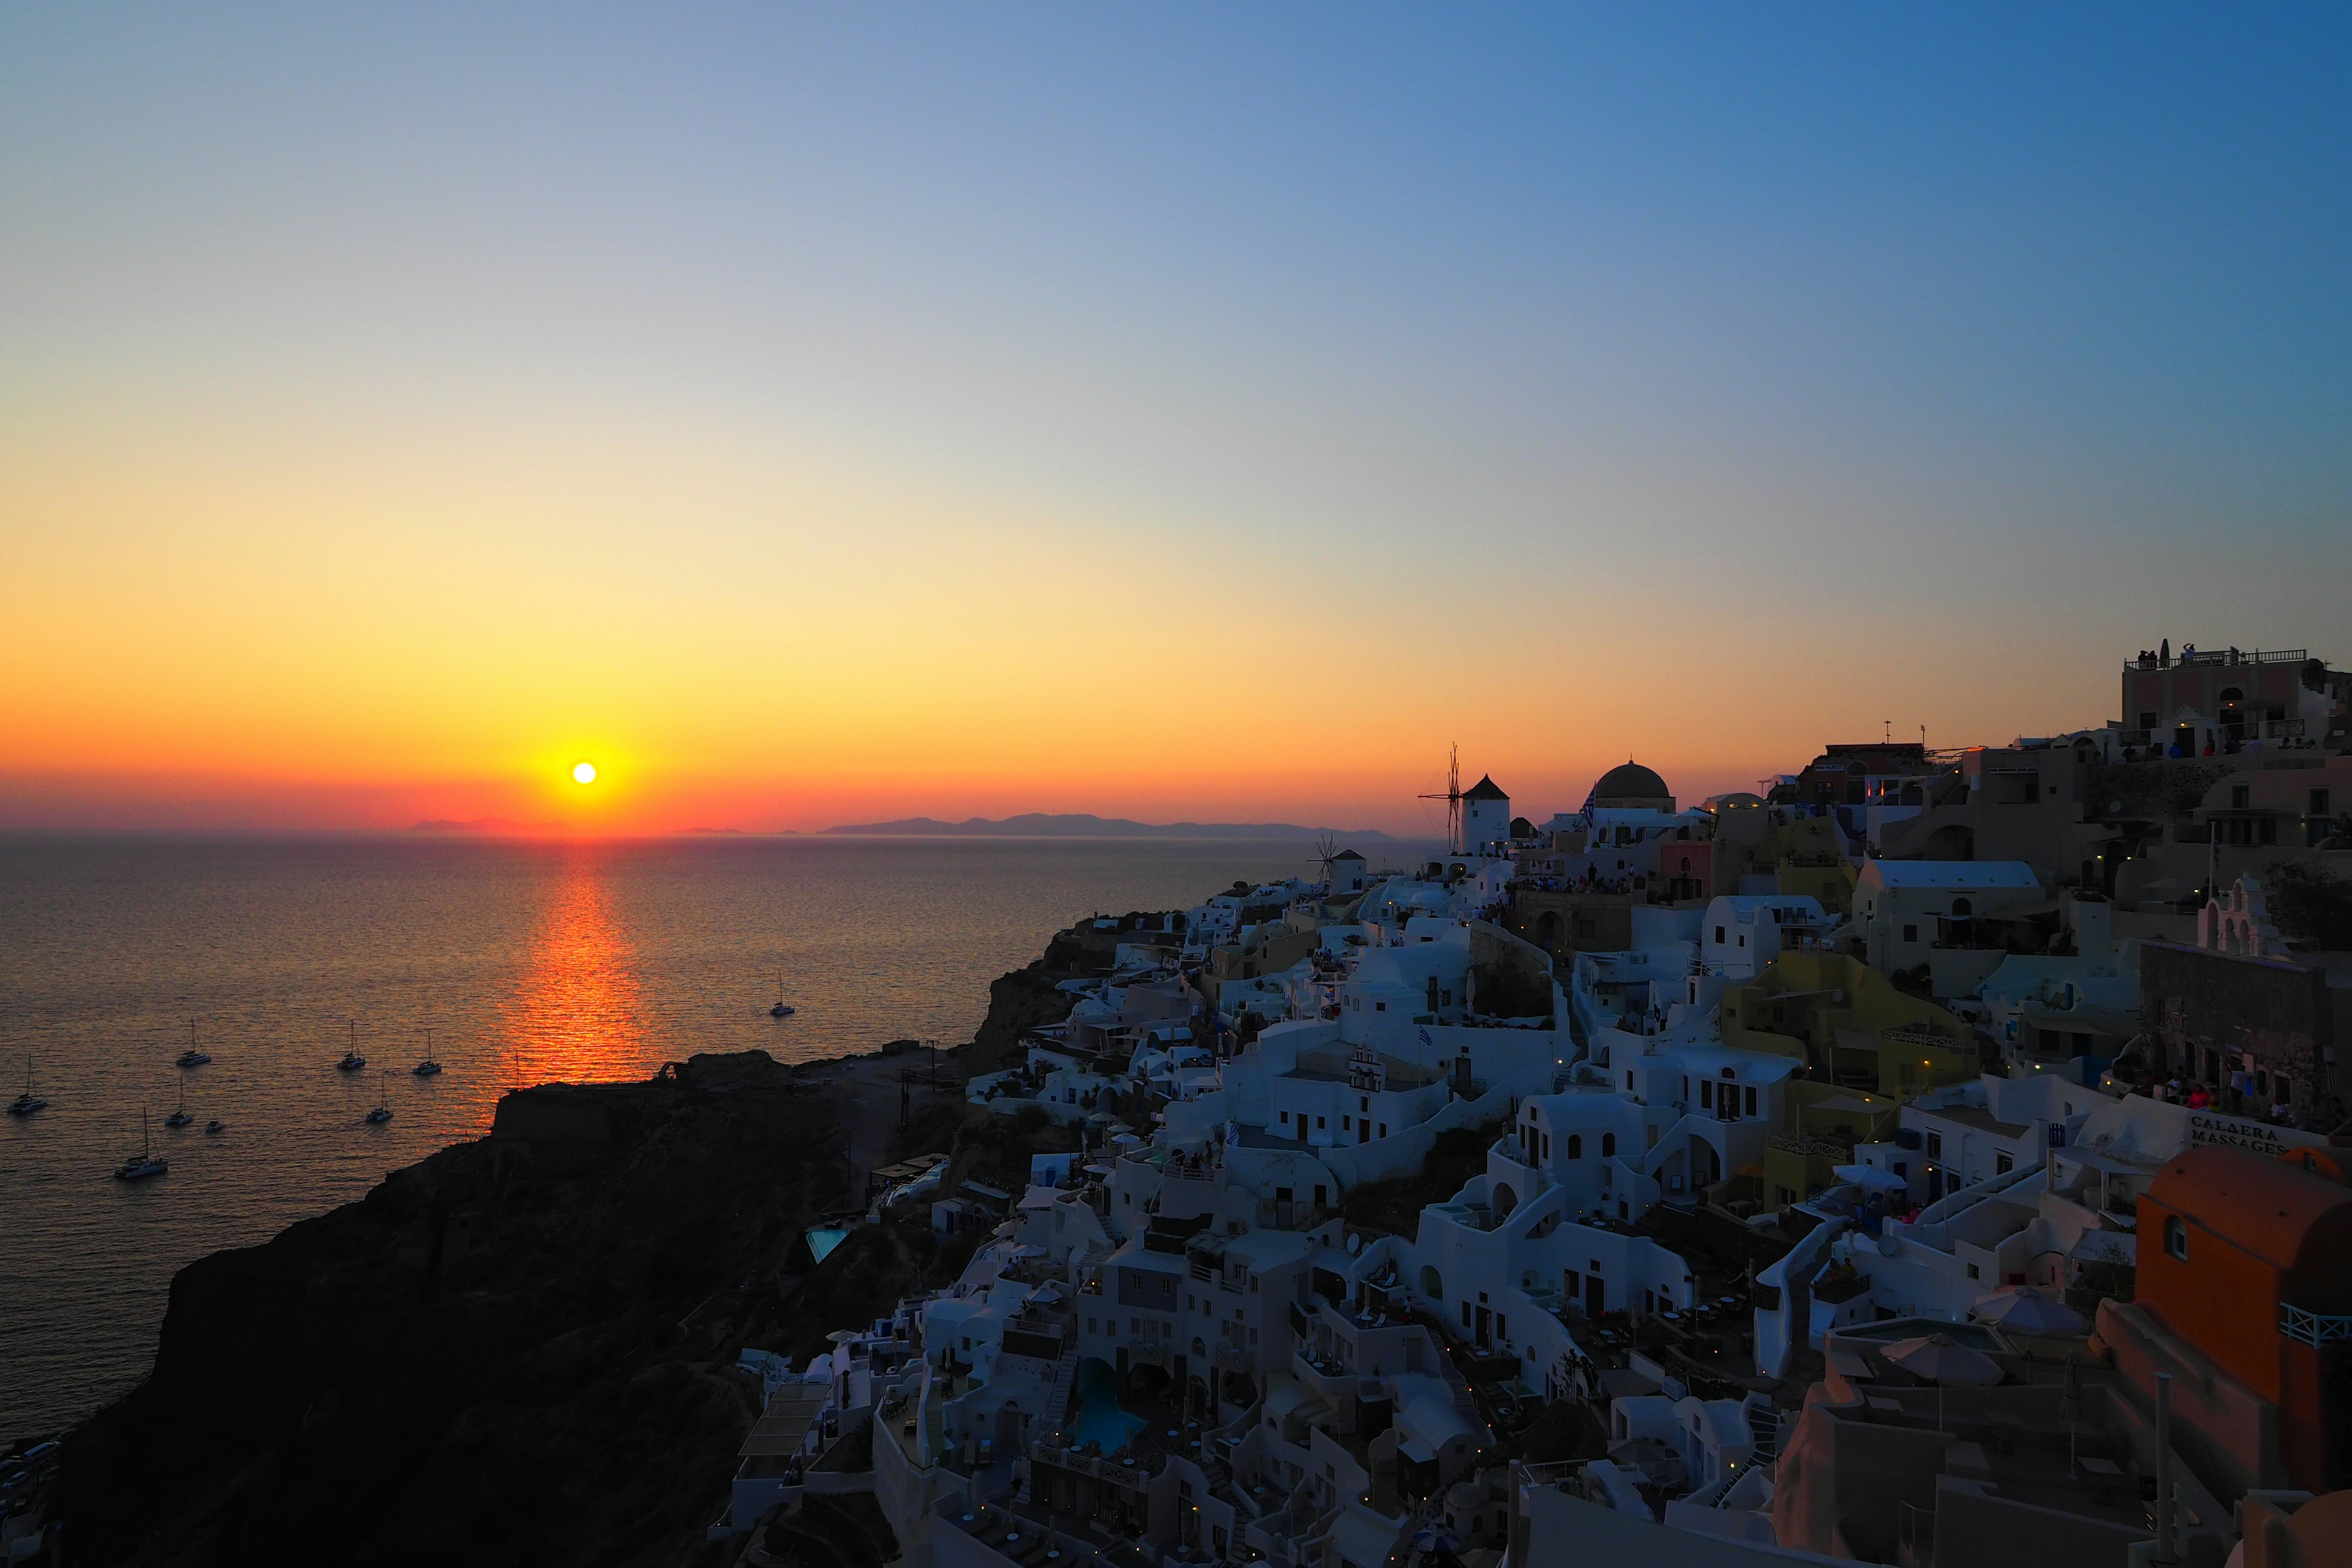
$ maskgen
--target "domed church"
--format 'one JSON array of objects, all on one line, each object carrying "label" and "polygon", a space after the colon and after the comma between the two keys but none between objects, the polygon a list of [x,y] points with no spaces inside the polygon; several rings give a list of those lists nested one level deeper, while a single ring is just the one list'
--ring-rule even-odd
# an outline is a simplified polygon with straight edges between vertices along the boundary
[{"label": "domed church", "polygon": [[1630,760],[1608,771],[1596,782],[1585,804],[1584,810],[1603,809],[1650,810],[1671,815],[1676,811],[1676,800],[1661,776],[1654,771]]}]

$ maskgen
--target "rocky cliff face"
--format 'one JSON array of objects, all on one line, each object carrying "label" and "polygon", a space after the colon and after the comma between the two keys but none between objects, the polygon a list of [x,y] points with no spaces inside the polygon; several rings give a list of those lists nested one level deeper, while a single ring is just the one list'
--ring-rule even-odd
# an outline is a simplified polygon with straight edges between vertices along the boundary
[{"label": "rocky cliff face", "polygon": [[364,1200],[291,1227],[266,1245],[207,1257],[175,1278],[153,1375],[68,1441],[56,1501],[73,1563],[684,1563],[698,1561],[753,1409],[753,1390],[726,1364],[772,1289],[743,1289],[814,1216],[845,1203],[834,1109],[757,1052],[691,1060],[650,1084],[528,1089],[506,1098],[490,1138],[449,1149],[389,1178]]},{"label": "rocky cliff face", "polygon": [[1077,966],[1076,950],[1061,952],[1050,948],[1046,958],[1000,976],[991,984],[989,1010],[968,1049],[954,1053],[959,1072],[975,1075],[1015,1065],[1024,1058],[1019,1043],[1023,1031],[1067,1018],[1076,998],[1055,988],[1060,981],[1099,971]]}]

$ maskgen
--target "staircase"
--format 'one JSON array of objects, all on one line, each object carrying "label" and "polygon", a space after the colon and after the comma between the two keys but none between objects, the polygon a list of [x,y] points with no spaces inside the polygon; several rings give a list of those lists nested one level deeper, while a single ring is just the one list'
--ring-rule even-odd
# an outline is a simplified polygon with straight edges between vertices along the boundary
[{"label": "staircase", "polygon": [[1066,1351],[1057,1363],[1055,1376],[1048,1394],[1045,1409],[1045,1419],[1049,1428],[1060,1428],[1066,1425],[1074,1388],[1078,1362],[1077,1351],[1074,1347]]},{"label": "staircase", "polygon": [[[1056,1363],[1054,1379],[1047,1395],[1038,1436],[1064,1427],[1074,1388],[1078,1358],[1075,1348],[1065,1352]],[[1023,1503],[1033,1501],[1034,1467],[1027,1466],[1015,1499]]]},{"label": "staircase", "polygon": [[1754,1443],[1757,1459],[1760,1462],[1777,1459],[1782,1422],[1781,1414],[1776,1405],[1765,1403],[1748,1405],[1745,1413]]}]

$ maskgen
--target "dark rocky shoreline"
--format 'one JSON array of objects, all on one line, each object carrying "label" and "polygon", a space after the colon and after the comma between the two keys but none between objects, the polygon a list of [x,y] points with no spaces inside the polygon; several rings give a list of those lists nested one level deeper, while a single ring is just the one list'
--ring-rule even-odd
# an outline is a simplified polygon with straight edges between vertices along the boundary
[{"label": "dark rocky shoreline", "polygon": [[[542,1087],[506,1096],[489,1137],[448,1148],[389,1176],[362,1200],[289,1227],[268,1243],[202,1258],[174,1277],[152,1374],[69,1435],[49,1500],[60,1563],[81,1564],[453,1563],[704,1564],[733,1549],[704,1542],[757,1405],[757,1385],[733,1367],[747,1344],[806,1355],[830,1329],[868,1315],[961,1266],[919,1224],[865,1226],[814,1272],[792,1274],[793,1247],[806,1225],[865,1203],[864,1174],[849,1161],[845,1112],[902,1113],[850,1102],[878,1089],[844,1072],[873,1058],[785,1067],[759,1053],[697,1057],[645,1083]],[[910,1091],[890,1152],[951,1149],[960,1173],[1025,1163],[1025,1135],[961,1104],[961,1079],[1015,1057],[1022,1031],[1068,1013],[1059,980],[1108,968],[1108,945],[1066,931],[1040,960],[992,984],[990,1013],[971,1043],[941,1053],[937,1086]]]}]

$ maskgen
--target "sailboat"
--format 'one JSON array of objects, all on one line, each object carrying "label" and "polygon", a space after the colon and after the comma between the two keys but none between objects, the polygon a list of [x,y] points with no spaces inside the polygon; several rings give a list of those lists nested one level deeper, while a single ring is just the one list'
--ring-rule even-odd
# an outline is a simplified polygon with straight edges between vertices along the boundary
[{"label": "sailboat", "polygon": [[45,1108],[47,1102],[34,1091],[31,1055],[27,1052],[26,1087],[24,1092],[10,1102],[7,1109],[9,1114],[18,1116],[29,1115]]},{"label": "sailboat", "polygon": [[112,1173],[117,1179],[126,1181],[138,1181],[165,1173],[168,1169],[168,1162],[152,1155],[147,1112],[142,1109],[142,1148],[140,1154],[127,1158]]},{"label": "sailboat", "polygon": [[[383,1101],[385,1097],[380,1096],[377,1104],[367,1112],[363,1119],[367,1124],[379,1125],[389,1122],[394,1118],[394,1112]],[[388,1071],[384,1076],[389,1079]]]},{"label": "sailboat", "polygon": [[366,1067],[366,1058],[356,1051],[356,1021],[351,1020],[352,1044],[337,1065],[339,1070],[348,1072],[362,1070]]},{"label": "sailboat", "polygon": [[176,1065],[182,1068],[190,1068],[209,1064],[212,1059],[209,1055],[196,1048],[196,1025],[194,1020],[190,1019],[191,1047],[178,1057]]},{"label": "sailboat", "polygon": [[438,1075],[443,1069],[441,1065],[432,1057],[430,1047],[430,1027],[425,1029],[426,1042],[426,1056],[412,1070],[414,1077],[424,1078]]},{"label": "sailboat", "polygon": [[782,1018],[794,1015],[796,1009],[785,1003],[783,999],[783,981],[782,973],[780,969],[778,975],[778,999],[769,1011],[772,1017]]},{"label": "sailboat", "polygon": [[173,1112],[163,1119],[167,1127],[176,1129],[190,1124],[194,1119],[193,1114],[187,1111],[184,1102],[184,1079],[183,1079],[179,1102]]}]

